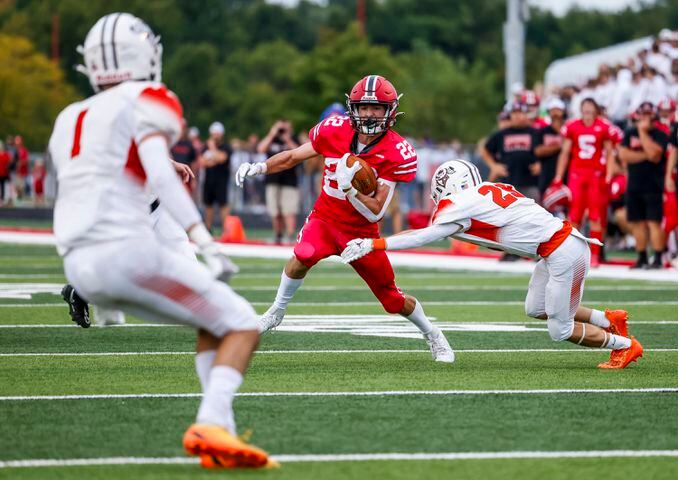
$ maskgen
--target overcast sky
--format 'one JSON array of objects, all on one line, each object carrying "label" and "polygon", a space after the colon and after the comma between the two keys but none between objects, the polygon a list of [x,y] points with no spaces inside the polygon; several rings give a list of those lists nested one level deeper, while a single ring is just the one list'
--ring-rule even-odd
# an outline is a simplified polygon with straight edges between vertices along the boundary
[{"label": "overcast sky", "polygon": [[[636,6],[640,0],[527,0],[530,4],[553,11],[557,15],[563,15],[567,10],[573,6],[578,6],[587,9],[595,9],[613,11],[619,10],[629,6]],[[266,0],[270,3],[275,3],[287,5],[295,5],[299,0]],[[324,0],[311,0],[320,3],[324,3]]]}]

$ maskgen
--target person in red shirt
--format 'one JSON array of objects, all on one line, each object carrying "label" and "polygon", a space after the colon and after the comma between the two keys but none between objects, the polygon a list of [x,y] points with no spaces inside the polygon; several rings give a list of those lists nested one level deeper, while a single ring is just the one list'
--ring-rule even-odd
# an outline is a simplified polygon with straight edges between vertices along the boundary
[{"label": "person in red shirt", "polygon": [[28,176],[30,175],[30,164],[29,153],[23,142],[22,137],[17,135],[15,138],[15,158],[16,166],[15,181],[14,181],[17,198],[20,199],[25,195],[27,195],[30,188],[27,183]]},{"label": "person in red shirt", "polygon": [[9,178],[10,165],[12,160],[10,154],[5,148],[4,142],[0,141],[0,205],[3,205],[5,201],[6,189],[6,185],[8,184]]},{"label": "person in red shirt", "polygon": [[[281,152],[260,163],[241,165],[236,175],[236,184],[242,186],[244,179],[266,173],[270,174],[293,168],[298,164],[317,155],[323,155],[325,164],[322,190],[297,240],[292,258],[286,264],[274,303],[260,320],[260,331],[266,331],[277,326],[282,322],[287,306],[309,270],[322,259],[341,253],[349,241],[358,238],[379,238],[378,222],[384,215],[392,199],[397,182],[411,182],[415,178],[417,169],[417,156],[414,148],[391,128],[396,121],[399,96],[395,88],[385,77],[370,74],[354,85],[347,101],[348,116],[332,116],[322,121],[308,132],[310,141],[294,149]],[[417,299],[402,292],[396,284],[393,269],[385,253],[376,251],[351,264],[367,284],[387,312],[404,316],[418,327],[427,341],[435,360],[450,363],[454,362],[454,353],[440,330],[431,324]],[[350,182],[361,165],[356,162],[350,169],[345,163],[350,153],[366,161],[375,170],[378,181],[377,190],[371,195],[365,195],[357,191]]]},{"label": "person in red shirt", "polygon": [[42,159],[38,159],[35,163],[33,167],[32,175],[33,181],[33,188],[35,200],[36,205],[44,205],[44,182],[46,175],[46,171],[44,162]]},{"label": "person in red shirt", "polygon": [[[552,185],[561,185],[569,166],[568,186],[573,194],[568,218],[575,228],[580,228],[584,214],[587,213],[591,237],[603,241],[603,225],[608,205],[609,185],[612,175],[612,155],[611,124],[599,117],[600,109],[593,98],[585,98],[581,103],[582,118],[568,121],[562,128],[563,143]],[[596,245],[591,245],[591,264],[594,268],[600,264],[600,248]]]}]

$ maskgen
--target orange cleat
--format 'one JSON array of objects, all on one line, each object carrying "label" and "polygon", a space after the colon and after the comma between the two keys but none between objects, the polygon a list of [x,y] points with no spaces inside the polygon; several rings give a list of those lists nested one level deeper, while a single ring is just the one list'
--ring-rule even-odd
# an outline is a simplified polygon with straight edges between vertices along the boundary
[{"label": "orange cleat", "polygon": [[223,428],[218,426],[205,424],[193,424],[185,433],[183,439],[183,445],[189,455],[199,455],[201,459],[201,465],[205,468],[215,469],[228,468],[274,468],[280,466],[277,462],[269,458],[266,452],[241,440]]},{"label": "orange cleat", "polygon": [[599,364],[597,368],[606,369],[622,369],[629,365],[632,362],[637,361],[638,358],[642,357],[643,351],[643,347],[634,337],[630,337],[632,342],[630,348],[619,350],[614,350],[611,352],[610,361]]},{"label": "orange cleat", "polygon": [[607,332],[625,337],[628,337],[628,327],[627,323],[628,317],[628,312],[624,310],[605,310],[605,317],[610,321],[610,326],[604,330]]}]

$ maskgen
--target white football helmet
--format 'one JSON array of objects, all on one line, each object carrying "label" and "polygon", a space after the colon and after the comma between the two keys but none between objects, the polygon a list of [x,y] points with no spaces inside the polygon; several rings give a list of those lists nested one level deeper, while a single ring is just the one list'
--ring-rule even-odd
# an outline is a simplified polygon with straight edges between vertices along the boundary
[{"label": "white football helmet", "polygon": [[436,169],[431,182],[431,197],[436,206],[441,198],[461,191],[480,184],[482,180],[477,167],[468,161],[460,159],[456,159],[445,162]]},{"label": "white football helmet", "polygon": [[132,80],[140,80],[161,81],[161,75],[162,47],[159,36],[155,36],[150,28],[145,22],[131,14],[118,12],[106,15],[98,20],[88,33],[83,46],[78,46],[77,51],[83,55],[85,65],[80,65],[75,68],[79,71],[87,75],[94,90],[98,92],[101,86]]}]

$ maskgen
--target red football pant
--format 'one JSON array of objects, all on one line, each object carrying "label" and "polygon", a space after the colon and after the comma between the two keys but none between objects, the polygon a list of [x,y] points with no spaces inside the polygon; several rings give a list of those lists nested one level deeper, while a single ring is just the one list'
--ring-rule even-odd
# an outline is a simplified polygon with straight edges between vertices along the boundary
[{"label": "red football pant", "polygon": [[572,194],[572,200],[569,212],[569,220],[573,223],[580,225],[585,212],[588,210],[588,218],[590,222],[600,222],[601,226],[606,220],[609,197],[609,187],[605,181],[604,173],[596,172],[570,172],[568,180],[568,185]]},{"label": "red football pant", "polygon": [[[346,232],[319,218],[309,217],[298,237],[294,250],[294,254],[301,263],[310,268],[323,259],[333,255],[340,255],[349,241],[359,237],[355,234]],[[385,251],[374,251],[364,257],[355,261],[350,264],[358,274],[366,283],[388,313],[396,314],[401,312],[405,303],[405,296],[395,283],[395,274]]]}]

